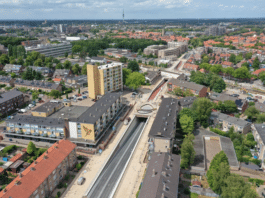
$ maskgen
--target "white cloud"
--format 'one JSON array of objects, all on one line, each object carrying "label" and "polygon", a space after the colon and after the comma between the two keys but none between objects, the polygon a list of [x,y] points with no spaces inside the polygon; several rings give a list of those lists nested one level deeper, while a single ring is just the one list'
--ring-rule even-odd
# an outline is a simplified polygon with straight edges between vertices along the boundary
[{"label": "white cloud", "polygon": [[244,5],[242,5],[238,8],[244,8]]},{"label": "white cloud", "polygon": [[44,12],[49,12],[53,11],[53,9],[43,9]]},{"label": "white cloud", "polygon": [[224,5],[222,4],[221,4],[217,7],[222,7]]}]

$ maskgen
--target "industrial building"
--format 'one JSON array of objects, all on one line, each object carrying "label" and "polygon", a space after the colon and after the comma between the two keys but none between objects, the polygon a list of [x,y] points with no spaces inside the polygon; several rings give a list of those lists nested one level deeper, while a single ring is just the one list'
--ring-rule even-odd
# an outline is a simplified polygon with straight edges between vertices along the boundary
[{"label": "industrial building", "polygon": [[90,99],[91,98],[96,100],[97,96],[103,96],[104,94],[109,93],[113,91],[121,90],[123,89],[122,72],[122,64],[118,63],[111,63],[113,64],[108,64],[100,66],[87,64],[87,69],[88,89]]}]

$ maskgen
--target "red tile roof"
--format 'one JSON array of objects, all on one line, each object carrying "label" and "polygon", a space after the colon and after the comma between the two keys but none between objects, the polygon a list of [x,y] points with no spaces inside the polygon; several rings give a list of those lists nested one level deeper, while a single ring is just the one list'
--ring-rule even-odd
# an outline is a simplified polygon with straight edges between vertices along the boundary
[{"label": "red tile roof", "polygon": [[223,63],[222,61],[222,65],[231,66],[234,64],[232,62],[224,61]]},{"label": "red tile roof", "polygon": [[1,166],[0,168],[0,173],[1,175],[4,170]]},{"label": "red tile roof", "polygon": [[15,162],[20,159],[21,159],[22,155],[23,154],[19,153],[18,154],[11,158],[9,161],[14,162]]},{"label": "red tile roof", "polygon": [[193,70],[198,70],[199,66],[194,64],[185,63],[183,67],[183,68]]},{"label": "red tile roof", "polygon": [[53,81],[59,81],[60,83],[61,79],[62,78],[54,78]]},{"label": "red tile roof", "polygon": [[260,68],[262,69],[259,69],[253,72],[252,74],[254,75],[258,75],[262,72],[265,71],[265,68]]},{"label": "red tile roof", "polygon": [[[56,143],[48,149],[48,153],[43,154],[36,160],[37,164],[33,163],[26,169],[22,173],[22,177],[16,177],[6,188],[7,191],[4,193],[2,190],[0,193],[0,198],[10,198],[8,197],[17,198],[26,198],[30,197],[33,193],[44,181],[61,163],[74,149],[76,146],[75,144],[67,140],[60,140],[59,143]],[[16,185],[16,183],[18,180],[20,184]],[[48,156],[45,160],[44,156]],[[34,170],[30,169],[34,166]]]}]

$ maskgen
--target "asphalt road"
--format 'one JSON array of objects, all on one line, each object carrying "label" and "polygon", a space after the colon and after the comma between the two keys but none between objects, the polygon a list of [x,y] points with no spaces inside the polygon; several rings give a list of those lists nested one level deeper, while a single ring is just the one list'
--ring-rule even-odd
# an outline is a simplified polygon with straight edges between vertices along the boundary
[{"label": "asphalt road", "polygon": [[128,160],[140,134],[143,129],[145,122],[140,122],[132,131],[131,133],[116,152],[110,161],[111,162],[108,162],[96,181],[87,196],[89,198],[107,198],[111,196],[112,195],[110,195],[122,173],[124,167]]}]

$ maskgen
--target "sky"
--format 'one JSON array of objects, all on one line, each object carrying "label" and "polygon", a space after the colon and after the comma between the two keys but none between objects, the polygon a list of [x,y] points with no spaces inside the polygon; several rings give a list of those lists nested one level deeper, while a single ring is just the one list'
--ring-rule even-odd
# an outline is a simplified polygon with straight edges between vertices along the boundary
[{"label": "sky", "polygon": [[31,20],[46,19],[74,19],[122,19],[122,13],[124,8],[125,15],[125,19],[166,19],[201,18],[265,18],[265,0],[196,0],[0,0],[0,19],[27,19]]}]

